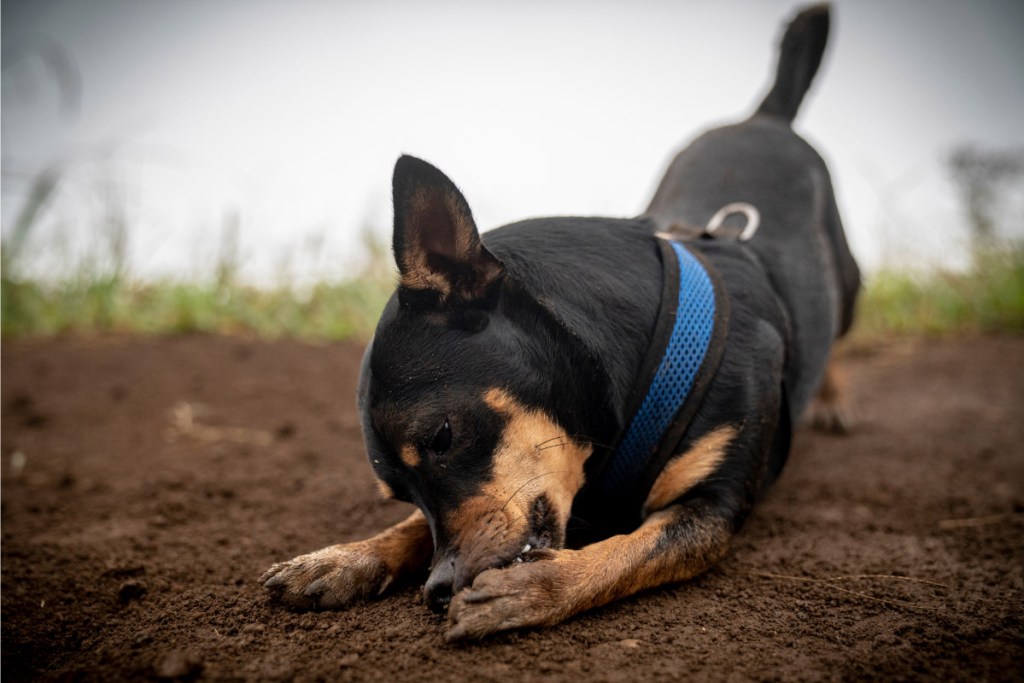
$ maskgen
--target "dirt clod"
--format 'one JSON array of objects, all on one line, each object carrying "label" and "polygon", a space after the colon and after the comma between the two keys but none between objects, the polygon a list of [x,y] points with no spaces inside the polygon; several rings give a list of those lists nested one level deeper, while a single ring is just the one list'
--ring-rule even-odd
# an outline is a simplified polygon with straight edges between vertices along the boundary
[{"label": "dirt clod", "polygon": [[203,669],[203,663],[199,656],[193,652],[184,650],[176,650],[163,654],[154,667],[154,676],[159,681],[175,681],[179,682],[195,680],[201,673]]}]

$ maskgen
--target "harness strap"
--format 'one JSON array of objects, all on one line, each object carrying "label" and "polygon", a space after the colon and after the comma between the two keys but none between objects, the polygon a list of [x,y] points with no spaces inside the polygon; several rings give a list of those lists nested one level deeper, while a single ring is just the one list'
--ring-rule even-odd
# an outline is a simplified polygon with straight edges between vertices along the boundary
[{"label": "harness strap", "polygon": [[717,280],[717,274],[703,263],[701,257],[679,242],[659,239],[664,271],[662,301],[654,339],[639,375],[631,412],[633,417],[597,485],[606,500],[626,504],[638,514],[654,480],[683,437],[718,367],[724,348],[728,325],[728,302]]}]

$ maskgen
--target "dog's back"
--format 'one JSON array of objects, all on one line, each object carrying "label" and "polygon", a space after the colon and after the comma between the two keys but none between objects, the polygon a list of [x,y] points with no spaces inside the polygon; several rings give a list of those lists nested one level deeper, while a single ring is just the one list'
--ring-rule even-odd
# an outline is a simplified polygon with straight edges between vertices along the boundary
[{"label": "dog's back", "polygon": [[860,275],[846,243],[826,165],[816,151],[791,129],[792,121],[817,70],[826,44],[829,24],[828,7],[816,6],[799,14],[789,26],[783,38],[775,84],[752,117],[743,122],[709,131],[694,141],[674,158],[646,213],[662,231],[699,233],[721,208],[740,201],[757,209],[761,225],[749,240],[736,246],[747,250],[766,273],[789,316],[790,334],[786,382],[792,414],[798,415],[806,405],[824,373],[832,341],[849,329]]},{"label": "dog's back", "polygon": [[[400,284],[384,311],[363,365],[358,396],[368,453],[383,494],[418,505],[406,520],[365,541],[336,545],[273,566],[261,580],[282,602],[299,607],[340,607],[430,569],[423,596],[434,610],[448,613],[448,640],[475,638],[511,628],[552,624],[641,590],[692,578],[722,557],[766,485],[777,475],[788,454],[792,411],[801,409],[822,373],[832,339],[848,325],[856,272],[845,248],[825,165],[788,127],[819,62],[827,27],[827,11],[819,7],[801,15],[786,33],[777,84],[750,121],[704,135],[675,160],[646,218],[542,218],[504,226],[481,238],[465,196],[439,169],[406,155],[396,163],[393,185],[395,209],[394,249]],[[739,201],[748,210],[748,227],[732,238],[736,225],[710,229],[719,240],[693,239],[689,247],[656,237],[651,226],[704,225],[711,216]]]}]

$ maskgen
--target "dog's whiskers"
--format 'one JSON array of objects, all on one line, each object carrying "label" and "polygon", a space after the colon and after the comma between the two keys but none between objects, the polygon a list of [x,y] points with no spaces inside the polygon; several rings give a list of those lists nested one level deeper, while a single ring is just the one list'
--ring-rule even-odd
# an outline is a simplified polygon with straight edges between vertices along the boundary
[{"label": "dog's whiskers", "polygon": [[[534,445],[535,450],[544,450],[548,448],[563,447],[570,444],[585,445],[610,449],[612,448],[608,445],[597,442],[591,439],[574,436],[567,434],[562,434],[549,438]],[[564,440],[557,443],[551,444],[551,441]]]},{"label": "dog's whiskers", "polygon": [[568,434],[560,434],[544,440],[534,445],[535,448],[542,446],[556,440],[571,438]]},{"label": "dog's whiskers", "polygon": [[504,511],[507,506],[527,485],[536,480],[549,475],[556,474],[568,473],[568,470],[556,470],[542,473],[529,478],[518,487],[509,497],[501,507],[500,510]]}]

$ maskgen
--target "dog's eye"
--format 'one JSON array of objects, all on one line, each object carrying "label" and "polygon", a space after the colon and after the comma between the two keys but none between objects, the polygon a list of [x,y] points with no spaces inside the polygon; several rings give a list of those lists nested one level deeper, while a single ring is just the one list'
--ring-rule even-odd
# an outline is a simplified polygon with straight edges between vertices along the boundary
[{"label": "dog's eye", "polygon": [[429,443],[428,448],[432,453],[439,455],[443,454],[450,449],[452,442],[452,433],[449,421],[446,416],[443,424],[434,435]]}]

